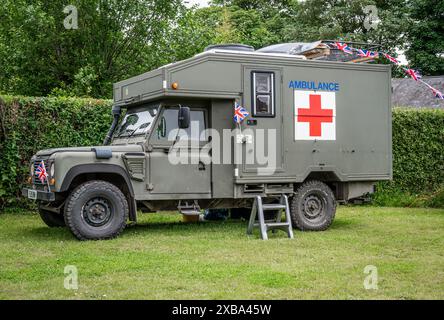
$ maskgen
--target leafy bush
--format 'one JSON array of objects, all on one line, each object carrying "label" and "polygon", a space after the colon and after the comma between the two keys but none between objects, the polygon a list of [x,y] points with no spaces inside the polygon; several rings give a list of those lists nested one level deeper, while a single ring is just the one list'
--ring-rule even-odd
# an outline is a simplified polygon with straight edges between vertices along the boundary
[{"label": "leafy bush", "polygon": [[444,111],[439,109],[416,109],[394,108],[393,113],[393,181],[378,183],[377,191],[374,196],[375,204],[379,205],[402,206],[425,206],[444,207],[443,195],[444,191]]},{"label": "leafy bush", "polygon": [[[74,146],[84,146],[101,144],[112,120],[110,109],[112,102],[108,100],[100,100],[69,98],[42,98],[2,96],[0,100],[0,152],[2,165],[0,169],[0,208],[20,203],[20,188],[28,173],[29,158],[37,151],[44,148]],[[378,183],[378,190],[374,196],[374,204],[379,205],[402,206],[423,206],[444,207],[444,111],[427,109],[405,109],[395,108],[393,114],[393,181]]]},{"label": "leafy bush", "polygon": [[0,169],[0,208],[9,205],[17,204],[20,198],[20,188],[29,171],[29,160],[35,152],[41,149],[66,146],[81,146],[101,144],[112,120],[111,111],[111,101],[107,100],[78,99],[74,98],[42,98],[1,96],[0,101],[0,152],[2,165]]}]

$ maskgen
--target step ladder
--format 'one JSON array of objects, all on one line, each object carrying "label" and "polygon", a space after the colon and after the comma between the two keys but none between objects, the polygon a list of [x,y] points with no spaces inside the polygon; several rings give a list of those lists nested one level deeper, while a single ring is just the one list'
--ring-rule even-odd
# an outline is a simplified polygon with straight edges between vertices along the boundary
[{"label": "step ladder", "polygon": [[[247,234],[251,235],[253,231],[253,227],[258,226],[260,227],[260,232],[262,240],[268,240],[267,232],[271,229],[274,234],[277,230],[281,230],[286,232],[289,238],[293,239],[293,233],[290,214],[288,199],[287,195],[283,194],[279,198],[279,203],[267,204],[263,204],[261,196],[256,196],[253,205],[251,213],[247,230]],[[264,211],[269,211],[271,210],[275,210],[277,211],[274,219],[270,220],[265,220],[264,215]],[[286,221],[281,223],[282,210],[285,210]],[[256,218],[256,214],[258,217],[258,222],[255,222]]]}]

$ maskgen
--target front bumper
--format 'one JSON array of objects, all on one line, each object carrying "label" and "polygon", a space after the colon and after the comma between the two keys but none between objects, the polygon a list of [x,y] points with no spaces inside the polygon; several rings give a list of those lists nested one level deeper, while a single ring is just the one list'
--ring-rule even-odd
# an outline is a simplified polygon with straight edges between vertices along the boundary
[{"label": "front bumper", "polygon": [[51,202],[55,201],[55,193],[53,192],[49,192],[40,190],[36,190],[29,188],[22,188],[22,196],[29,198],[28,195],[28,190],[31,190],[36,192],[37,194],[35,199],[32,200],[39,200],[44,201]]}]

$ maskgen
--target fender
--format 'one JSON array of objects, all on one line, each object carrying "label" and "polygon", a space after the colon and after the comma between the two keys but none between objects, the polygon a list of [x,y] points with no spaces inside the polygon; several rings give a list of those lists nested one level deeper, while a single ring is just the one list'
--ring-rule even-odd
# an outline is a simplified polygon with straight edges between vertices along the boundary
[{"label": "fender", "polygon": [[126,171],[121,167],[117,165],[109,164],[103,164],[100,163],[96,164],[90,164],[78,165],[71,168],[67,173],[61,186],[60,191],[61,192],[67,191],[72,182],[74,178],[81,174],[90,173],[105,173],[116,174],[122,177],[125,181],[127,185],[129,191],[132,198],[134,198],[134,191],[128,175]]},{"label": "fender", "polygon": [[127,186],[130,193],[129,206],[129,217],[130,221],[137,222],[137,205],[135,199],[134,191],[128,175],[126,171],[121,167],[117,165],[109,164],[103,164],[99,163],[97,164],[90,164],[78,165],[71,168],[66,175],[59,192],[67,191],[72,182],[74,178],[81,174],[90,173],[106,173],[117,174],[123,178]]}]

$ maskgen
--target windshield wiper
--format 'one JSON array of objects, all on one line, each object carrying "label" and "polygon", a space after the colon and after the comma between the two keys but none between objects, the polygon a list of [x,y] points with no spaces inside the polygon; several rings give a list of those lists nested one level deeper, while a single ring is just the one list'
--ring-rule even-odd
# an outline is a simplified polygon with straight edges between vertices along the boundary
[{"label": "windshield wiper", "polygon": [[128,136],[128,138],[130,138],[134,135],[137,130],[145,128],[150,125],[150,122],[146,122],[148,123],[144,123],[135,128]]}]

